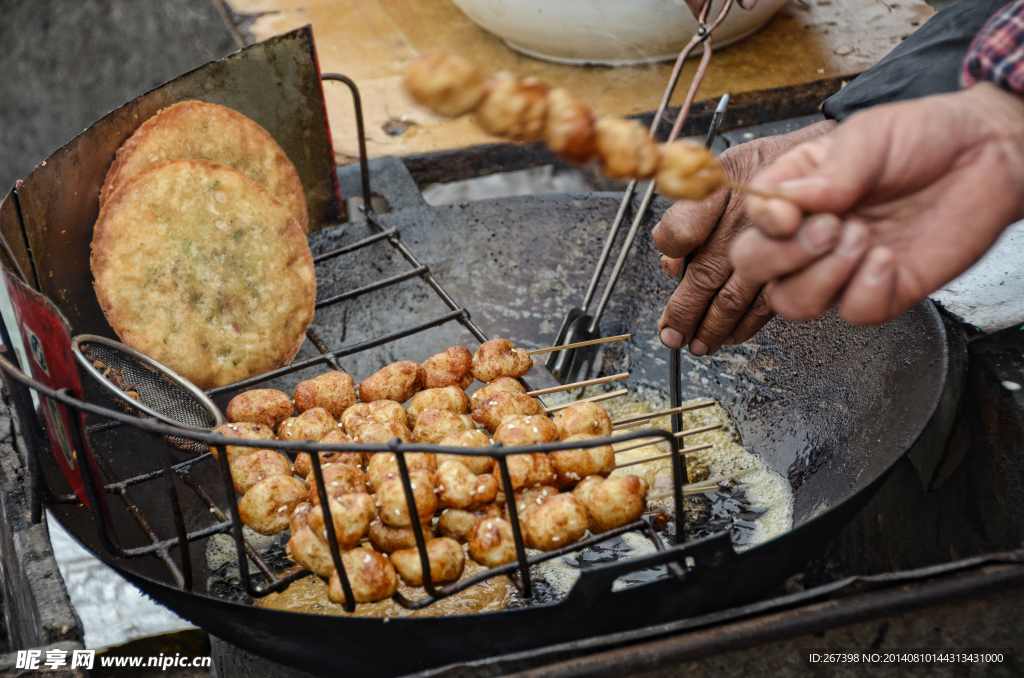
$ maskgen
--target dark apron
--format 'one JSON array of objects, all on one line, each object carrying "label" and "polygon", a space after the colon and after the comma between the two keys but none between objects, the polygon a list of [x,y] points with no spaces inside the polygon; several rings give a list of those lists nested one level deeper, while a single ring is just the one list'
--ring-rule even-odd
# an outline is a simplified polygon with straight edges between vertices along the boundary
[{"label": "dark apron", "polygon": [[877,105],[955,91],[960,88],[959,80],[965,56],[975,36],[990,18],[1009,3],[1005,0],[958,0],[937,14],[874,66],[859,76],[845,88],[825,101],[822,108],[826,117],[840,121],[861,110]]}]

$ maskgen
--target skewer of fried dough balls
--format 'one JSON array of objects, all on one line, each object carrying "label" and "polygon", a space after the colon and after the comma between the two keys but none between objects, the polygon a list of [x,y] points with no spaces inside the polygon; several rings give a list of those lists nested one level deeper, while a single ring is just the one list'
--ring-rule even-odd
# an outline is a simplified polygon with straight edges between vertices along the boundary
[{"label": "skewer of fried dough balls", "polygon": [[439,50],[431,50],[410,63],[405,74],[405,87],[416,101],[438,115],[452,118],[474,112],[477,124],[487,133],[515,141],[543,140],[550,149],[568,162],[581,163],[598,160],[603,174],[613,179],[654,179],[663,194],[672,199],[701,200],[729,182],[713,155],[700,144],[689,140],[681,140],[659,145],[638,122],[621,118],[611,118],[598,121],[589,107],[563,88],[550,89],[537,78],[523,78],[504,72],[488,79],[465,59]]}]

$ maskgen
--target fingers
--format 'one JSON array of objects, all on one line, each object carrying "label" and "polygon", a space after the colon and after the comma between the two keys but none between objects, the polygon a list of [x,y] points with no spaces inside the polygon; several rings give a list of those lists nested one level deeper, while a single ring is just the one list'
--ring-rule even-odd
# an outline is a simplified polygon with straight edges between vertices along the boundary
[{"label": "fingers", "polygon": [[740,320],[732,331],[731,336],[727,338],[723,345],[740,344],[750,339],[770,320],[774,317],[775,313],[770,304],[771,283],[762,287],[748,309],[746,313]]},{"label": "fingers", "polygon": [[[863,264],[844,292],[840,304],[841,315],[851,324],[866,325],[878,325],[895,317],[907,309],[897,305],[896,285],[897,279],[893,252],[888,247],[875,247],[866,256]],[[916,298],[913,303],[921,300]]]},{"label": "fingers", "polygon": [[664,272],[672,278],[679,279],[683,263],[686,258],[673,258],[669,257],[664,254],[659,254],[659,261]]},{"label": "fingers", "polygon": [[732,268],[727,257],[720,253],[701,252],[688,266],[682,280],[668,301],[659,321],[659,331],[662,342],[670,348],[679,348],[691,341],[713,299],[732,274]]},{"label": "fingers", "polygon": [[755,225],[770,236],[780,237],[792,235],[799,226],[804,213],[846,213],[870,193],[884,173],[892,146],[886,122],[892,111],[870,112],[852,118],[825,136],[800,145],[781,157],[752,180],[750,187],[778,198],[752,197],[748,202],[748,215]]},{"label": "fingers", "polygon": [[652,235],[655,245],[660,252],[671,258],[680,258],[689,254],[707,241],[710,235],[723,217],[731,194],[728,188],[723,188],[702,201],[678,201],[667,210],[653,230]]},{"label": "fingers", "polygon": [[713,298],[689,346],[691,353],[697,356],[707,355],[715,353],[729,337],[733,336],[738,322],[745,316],[760,291],[760,285],[751,283],[733,273]]},{"label": "fingers", "polygon": [[803,321],[820,315],[834,304],[857,269],[867,249],[868,231],[864,224],[851,220],[845,224],[839,242],[833,251],[795,273],[781,279],[771,290],[771,305],[777,313],[793,321]]},{"label": "fingers", "polygon": [[755,283],[761,284],[796,272],[834,248],[840,238],[841,224],[837,216],[824,214],[811,216],[805,220],[792,238],[769,238],[756,229],[750,229],[739,236],[731,249],[731,260],[738,274]]},{"label": "fingers", "polygon": [[[754,177],[750,183],[751,188],[764,194],[775,195],[779,193],[779,186],[804,181],[813,176],[832,147],[834,132],[799,145],[784,154]],[[770,236],[781,237],[793,235],[802,220],[804,211],[801,205],[790,199],[766,198],[751,194],[747,200],[747,214],[754,225]]]}]

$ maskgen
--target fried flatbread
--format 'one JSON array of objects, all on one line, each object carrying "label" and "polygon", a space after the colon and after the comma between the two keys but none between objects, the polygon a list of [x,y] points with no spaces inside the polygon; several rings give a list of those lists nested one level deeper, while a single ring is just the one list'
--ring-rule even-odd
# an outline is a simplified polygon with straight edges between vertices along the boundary
[{"label": "fried flatbread", "polygon": [[312,258],[304,233],[284,207],[261,186],[237,170],[205,161],[179,160],[155,166],[127,180],[102,209],[93,234],[91,262],[97,297],[109,322],[122,341],[176,370],[201,388],[220,387],[290,363],[298,350],[314,314],[315,280]]},{"label": "fried flatbread", "polygon": [[143,123],[118,151],[105,179],[100,196],[101,208],[128,179],[153,166],[168,161],[182,159],[206,160],[219,163],[240,171],[264,187],[290,211],[304,232],[308,232],[308,215],[303,188],[295,167],[267,131],[251,119],[229,108],[197,101],[184,101],[163,109]]}]

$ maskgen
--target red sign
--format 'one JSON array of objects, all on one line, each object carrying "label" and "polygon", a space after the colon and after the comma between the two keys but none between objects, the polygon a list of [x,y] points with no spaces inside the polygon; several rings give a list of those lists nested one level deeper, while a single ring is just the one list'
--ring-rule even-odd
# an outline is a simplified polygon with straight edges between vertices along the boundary
[{"label": "red sign", "polygon": [[[71,327],[50,301],[24,284],[7,270],[3,269],[6,288],[19,325],[15,328],[8,327],[9,334],[19,333],[24,346],[23,368],[31,378],[54,390],[68,389],[74,397],[81,398],[82,390],[78,372],[71,351]],[[90,508],[79,466],[84,458],[93,476],[95,486],[102,492],[102,480],[93,460],[91,449],[76,451],[71,433],[72,415],[63,404],[39,395],[37,413],[48,435],[52,450],[66,480],[80,500]],[[84,413],[78,412],[84,446],[88,446],[84,433]]]}]

